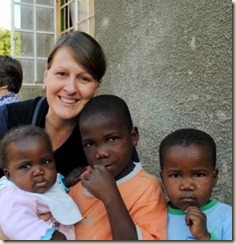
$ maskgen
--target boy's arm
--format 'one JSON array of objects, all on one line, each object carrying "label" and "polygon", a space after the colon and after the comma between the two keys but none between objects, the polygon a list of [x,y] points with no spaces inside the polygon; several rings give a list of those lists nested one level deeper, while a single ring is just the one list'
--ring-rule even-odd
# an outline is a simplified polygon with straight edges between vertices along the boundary
[{"label": "boy's arm", "polygon": [[191,232],[193,236],[196,240],[211,240],[211,234],[208,232],[207,227],[207,221],[206,216],[198,207],[194,206],[191,206],[187,208],[186,213],[186,224],[188,225]]},{"label": "boy's arm", "polygon": [[103,203],[107,212],[108,217],[112,233],[113,239],[114,240],[138,240],[138,237],[135,224],[134,223],[125,205],[118,189],[117,186],[115,186],[112,194],[110,193],[107,199],[103,201]]},{"label": "boy's arm", "polygon": [[99,165],[95,165],[93,169],[91,169],[89,173],[85,175],[81,183],[84,187],[88,189],[89,192],[102,201],[104,205],[107,212],[108,217],[111,228],[113,240],[136,240],[138,239],[135,225],[132,220],[119,192],[115,181],[113,177],[107,169],[103,166]]}]

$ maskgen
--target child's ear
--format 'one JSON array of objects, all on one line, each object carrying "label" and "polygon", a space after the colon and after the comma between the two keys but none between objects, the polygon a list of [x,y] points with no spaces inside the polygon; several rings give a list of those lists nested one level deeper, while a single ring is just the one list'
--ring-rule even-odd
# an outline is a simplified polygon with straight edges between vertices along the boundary
[{"label": "child's ear", "polygon": [[216,169],[213,171],[214,183],[214,187],[216,185],[218,178],[218,169]]},{"label": "child's ear", "polygon": [[10,177],[10,173],[5,167],[3,170],[6,177],[9,178]]},{"label": "child's ear", "polygon": [[131,138],[133,146],[137,146],[138,142],[139,136],[138,128],[137,127],[133,127],[131,133]]}]

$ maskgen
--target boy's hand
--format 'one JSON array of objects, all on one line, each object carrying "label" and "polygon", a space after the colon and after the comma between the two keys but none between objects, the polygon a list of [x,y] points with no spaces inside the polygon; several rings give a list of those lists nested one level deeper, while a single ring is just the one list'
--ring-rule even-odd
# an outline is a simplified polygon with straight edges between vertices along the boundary
[{"label": "boy's hand", "polygon": [[110,200],[116,193],[118,191],[114,177],[112,175],[106,167],[101,165],[94,165],[94,167],[90,169],[88,173],[85,174],[81,183],[87,190],[97,198],[104,202],[106,202]]},{"label": "boy's hand", "polygon": [[65,177],[63,181],[66,187],[68,188],[74,185],[81,180],[82,180],[82,176],[81,178],[82,173],[86,170],[86,167],[79,167],[75,169],[68,174],[67,177]]},{"label": "boy's hand", "polygon": [[198,207],[194,206],[191,206],[187,208],[185,212],[186,212],[186,220],[185,218],[186,223],[189,227],[190,230],[193,236],[196,240],[210,240],[210,236],[211,237],[207,229],[206,220],[206,216]]}]

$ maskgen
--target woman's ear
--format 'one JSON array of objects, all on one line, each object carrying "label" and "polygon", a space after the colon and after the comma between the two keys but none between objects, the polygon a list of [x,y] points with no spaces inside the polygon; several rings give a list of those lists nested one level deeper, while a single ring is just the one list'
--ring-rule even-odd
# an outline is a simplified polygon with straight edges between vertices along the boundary
[{"label": "woman's ear", "polygon": [[44,87],[46,87],[47,83],[47,76],[48,70],[46,66],[45,65],[44,76],[43,84],[44,82]]},{"label": "woman's ear", "polygon": [[102,79],[98,81],[98,86],[95,92],[94,96],[97,96],[100,89],[101,85],[103,81],[103,79]]}]

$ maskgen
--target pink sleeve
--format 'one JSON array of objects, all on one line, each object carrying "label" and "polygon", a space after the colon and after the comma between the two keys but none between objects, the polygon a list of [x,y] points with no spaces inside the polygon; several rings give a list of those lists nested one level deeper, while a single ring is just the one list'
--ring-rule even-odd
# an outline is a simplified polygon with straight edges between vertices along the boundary
[{"label": "pink sleeve", "polygon": [[16,190],[10,188],[1,190],[0,197],[0,224],[2,231],[7,238],[11,240],[39,240],[45,235],[46,231],[52,227],[51,225],[42,220],[38,218],[36,211],[36,202],[33,197],[30,197],[19,194]]}]

